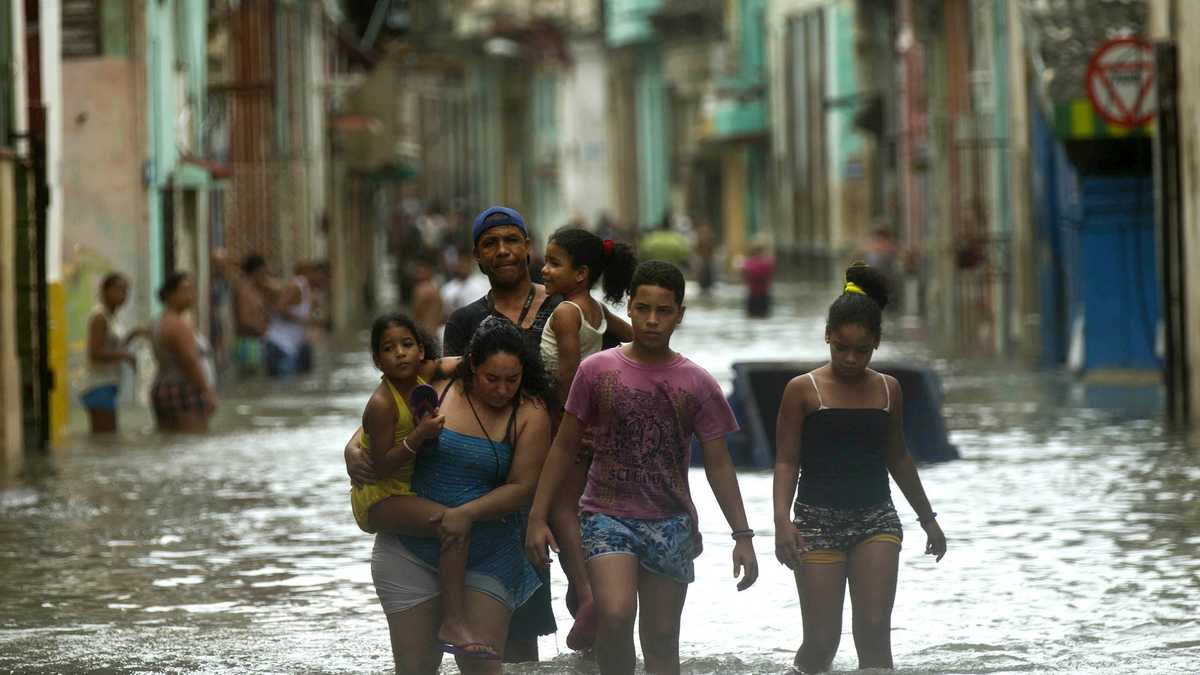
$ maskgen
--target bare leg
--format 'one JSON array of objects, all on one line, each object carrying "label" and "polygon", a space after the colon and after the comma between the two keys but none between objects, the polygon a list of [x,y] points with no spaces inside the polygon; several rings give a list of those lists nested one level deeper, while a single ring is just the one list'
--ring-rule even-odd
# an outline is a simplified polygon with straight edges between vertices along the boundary
[{"label": "bare leg", "polygon": [[[484,641],[471,629],[467,619],[465,604],[465,582],[469,545],[469,540],[460,548],[442,550],[439,557],[439,569],[438,574],[441,599],[440,625],[436,634],[438,641],[460,646],[467,645],[480,645]],[[443,505],[420,497],[405,495],[388,497],[371,506],[367,514],[368,526],[377,532],[393,532],[413,536],[434,537],[439,534],[430,521],[446,509]],[[475,651],[485,654],[496,653],[492,643],[486,643]]]},{"label": "bare leg", "polygon": [[437,636],[439,641],[445,643],[466,648],[469,652],[485,656],[498,655],[493,643],[485,642],[468,622],[466,604],[466,573],[469,549],[469,540],[465,540],[460,547],[443,548],[439,557],[439,583],[441,591],[442,620]]},{"label": "bare leg", "polygon": [[533,663],[539,661],[539,652],[537,638],[509,638],[505,645],[504,652],[504,662],[509,663]]},{"label": "bare leg", "polygon": [[638,591],[640,609],[639,634],[644,656],[646,673],[657,675],[678,675],[680,671],[679,642],[681,615],[687,592],[687,586],[668,577],[653,573],[639,568]]},{"label": "bare leg", "polygon": [[593,589],[597,620],[597,631],[595,652],[602,675],[631,675],[634,671],[636,661],[633,640],[633,625],[636,617],[638,601],[639,566],[637,556],[626,554],[610,554],[591,559],[586,563]]},{"label": "bare leg", "polygon": [[587,464],[575,464],[567,474],[556,495],[551,514],[551,524],[559,549],[560,564],[577,596],[579,607],[592,602],[592,593],[587,573],[587,566],[583,558],[578,505],[587,481]]},{"label": "bare leg", "polygon": [[560,486],[550,514],[551,527],[559,546],[559,562],[568,580],[568,597],[574,601],[574,605],[568,604],[568,609],[576,621],[567,638],[568,647],[575,650],[587,649],[595,642],[595,616],[592,592],[582,548],[580,521],[578,511],[578,504],[586,485],[588,463],[580,461],[573,465]]},{"label": "bare leg", "polygon": [[[468,590],[465,595],[466,613],[470,617],[472,631],[486,644],[500,645],[504,643],[512,613],[508,608],[489,595],[478,591]],[[497,675],[502,672],[502,661],[498,659],[489,660],[458,656],[456,659],[462,675]]]},{"label": "bare leg", "polygon": [[893,668],[890,640],[890,622],[897,584],[899,547],[890,542],[877,541],[858,545],[850,551],[848,575],[852,607],[853,635],[859,659],[859,668]]},{"label": "bare leg", "polygon": [[108,410],[92,408],[88,408],[90,423],[91,433],[96,434],[116,432],[117,426],[117,418],[115,410]]},{"label": "bare leg", "polygon": [[441,652],[435,649],[434,636],[440,617],[440,605],[434,598],[406,611],[393,613],[387,616],[390,637],[396,672],[399,675],[436,675],[440,666],[442,656]]},{"label": "bare leg", "polygon": [[390,496],[372,505],[368,511],[368,526],[375,532],[390,532],[405,535],[423,537],[436,537],[439,533],[430,521],[444,511],[446,507],[430,500],[415,496]]},{"label": "bare leg", "polygon": [[794,665],[800,671],[806,673],[824,672],[829,670],[839,644],[846,585],[847,564],[843,563],[802,564],[795,574],[802,614],[803,642],[795,658]]}]

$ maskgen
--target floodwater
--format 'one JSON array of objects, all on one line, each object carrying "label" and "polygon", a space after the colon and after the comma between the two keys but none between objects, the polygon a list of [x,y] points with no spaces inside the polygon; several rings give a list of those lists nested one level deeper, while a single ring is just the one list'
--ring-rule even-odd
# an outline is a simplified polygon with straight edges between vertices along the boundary
[{"label": "floodwater", "polygon": [[[341,450],[377,377],[364,352],[334,355],[319,374],[285,384],[260,382],[225,390],[215,432],[204,438],[169,438],[150,432],[145,414],[127,409],[125,432],[108,441],[74,438],[0,489],[0,672],[249,673],[385,673],[392,667],[386,627],[369,578],[370,538],[357,530],[350,514]],[[1196,441],[1166,431],[1160,418],[1161,392],[1152,387],[1085,388],[1064,374],[1034,372],[1012,364],[967,362],[925,347],[918,327],[889,316],[883,359],[925,362],[943,375],[948,428],[964,459],[922,468],[921,475],[949,539],[949,553],[939,565],[921,555],[924,542],[912,511],[892,489],[907,532],[893,628],[894,660],[902,673],[1194,673],[1200,670],[1200,457]],[[792,578],[773,558],[770,473],[740,474],[763,570],[757,586],[739,595],[730,576],[728,531],[700,472],[692,477],[707,543],[685,611],[681,649],[686,673],[787,673],[800,638],[800,616]],[[727,381],[729,363],[739,359],[821,358],[824,292],[795,286],[771,321],[745,323],[733,294],[691,307],[675,346]],[[542,639],[542,664],[508,668],[515,673],[597,672],[565,648],[563,633]],[[848,614],[835,670],[856,667]],[[553,588],[562,627],[568,628],[560,573]]]}]

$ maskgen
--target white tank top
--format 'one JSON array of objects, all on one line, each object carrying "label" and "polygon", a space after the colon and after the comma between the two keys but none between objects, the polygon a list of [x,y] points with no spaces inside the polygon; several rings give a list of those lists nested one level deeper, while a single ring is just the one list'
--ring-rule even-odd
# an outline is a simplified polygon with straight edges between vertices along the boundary
[{"label": "white tank top", "polygon": [[[581,321],[579,337],[580,355],[580,360],[599,352],[603,345],[603,336],[607,329],[606,315],[602,312],[599,326],[594,327],[589,324],[582,309],[575,303],[564,300],[562,304],[574,306],[579,312]],[[557,340],[551,320],[547,322],[543,330],[540,349],[546,371],[552,378],[556,378],[558,374],[559,357]]]},{"label": "white tank top", "polygon": [[307,324],[312,311],[311,294],[306,280],[302,277],[297,277],[293,280],[300,286],[301,299],[299,303],[289,308],[286,312],[274,313],[270,318],[265,336],[266,340],[270,342],[289,355],[295,355],[306,341],[307,335]]},{"label": "white tank top", "polygon": [[[120,361],[113,361],[96,363],[86,358],[87,363],[85,389],[108,385],[119,385],[122,374]],[[92,319],[98,315],[103,316],[106,321],[106,334],[103,341],[103,350],[107,352],[113,352],[122,350],[121,331],[115,314],[108,312],[107,308],[98,303],[93,309],[89,317],[89,326]]]}]

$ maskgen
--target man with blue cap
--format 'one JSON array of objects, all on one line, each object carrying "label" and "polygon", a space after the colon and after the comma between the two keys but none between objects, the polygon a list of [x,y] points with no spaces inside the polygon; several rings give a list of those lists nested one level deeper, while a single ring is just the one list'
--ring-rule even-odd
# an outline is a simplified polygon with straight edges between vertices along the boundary
[{"label": "man with blue cap", "polygon": [[483,274],[488,277],[491,289],[487,295],[453,312],[447,320],[443,340],[444,356],[459,356],[463,354],[472,335],[481,322],[489,315],[503,316],[518,326],[530,347],[536,352],[540,349],[541,334],[546,322],[562,298],[558,296],[548,296],[543,285],[533,283],[530,273],[532,242],[523,217],[516,210],[502,206],[493,206],[483,211],[475,218],[472,229],[473,254]]},{"label": "man with blue cap", "polygon": [[[446,322],[443,338],[443,355],[462,357],[472,336],[481,323],[490,316],[502,316],[517,325],[530,351],[539,354],[543,328],[562,299],[560,295],[548,295],[544,286],[533,282],[530,273],[530,262],[533,246],[525,221],[518,211],[504,206],[492,206],[475,217],[472,229],[474,258],[491,285],[487,295],[454,311]],[[514,613],[509,626],[509,638],[504,650],[506,662],[538,661],[537,636],[554,633],[557,628],[551,604],[549,572],[546,568],[542,588]],[[363,453],[354,439],[346,447],[347,466],[362,470]],[[609,313],[610,323],[618,320]]]},{"label": "man with blue cap", "polygon": [[[490,291],[484,297],[454,311],[446,322],[443,338],[444,356],[462,356],[477,327],[489,316],[502,316],[517,325],[529,349],[539,354],[542,330],[555,308],[562,300],[561,296],[547,294],[544,286],[533,282],[530,273],[530,261],[533,245],[523,217],[516,210],[502,206],[492,206],[475,217],[472,229],[473,255],[480,269],[490,282]],[[548,570],[543,570],[547,575],[540,590],[512,615],[508,643],[505,648],[505,660],[511,662],[538,660],[537,637],[555,632],[557,628],[550,602]]]}]

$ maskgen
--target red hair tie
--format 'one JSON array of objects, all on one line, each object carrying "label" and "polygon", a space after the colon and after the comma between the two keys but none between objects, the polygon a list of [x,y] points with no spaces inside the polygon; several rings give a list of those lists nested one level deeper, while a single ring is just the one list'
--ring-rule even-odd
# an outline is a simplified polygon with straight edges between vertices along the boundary
[{"label": "red hair tie", "polygon": [[604,255],[607,257],[612,255],[614,247],[614,241],[610,239],[604,239],[602,243]]}]

